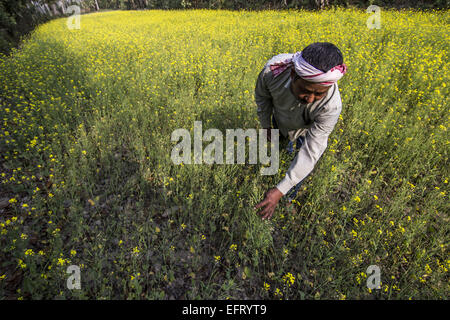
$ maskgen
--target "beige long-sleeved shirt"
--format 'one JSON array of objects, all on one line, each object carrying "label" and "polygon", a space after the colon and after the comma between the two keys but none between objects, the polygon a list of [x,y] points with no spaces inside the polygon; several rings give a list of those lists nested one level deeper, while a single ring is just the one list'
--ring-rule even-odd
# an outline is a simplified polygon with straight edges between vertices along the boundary
[{"label": "beige long-sleeved shirt", "polygon": [[342,103],[337,84],[332,84],[325,97],[312,103],[306,104],[300,103],[290,90],[291,80],[291,68],[288,68],[274,78],[269,66],[272,63],[290,58],[293,54],[288,53],[275,56],[267,62],[258,77],[255,89],[255,101],[257,105],[257,112],[262,128],[271,128],[271,117],[273,113],[282,135],[294,142],[301,134],[305,139],[303,145],[292,162],[283,180],[276,186],[284,195],[294,186],[304,179],[313,169],[315,165],[327,147],[328,137],[335,127],[342,109]]}]

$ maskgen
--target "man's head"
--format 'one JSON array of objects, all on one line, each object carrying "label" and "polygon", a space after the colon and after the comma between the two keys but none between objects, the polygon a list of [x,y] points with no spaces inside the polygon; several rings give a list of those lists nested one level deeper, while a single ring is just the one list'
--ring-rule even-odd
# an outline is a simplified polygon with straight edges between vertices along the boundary
[{"label": "man's head", "polygon": [[[326,42],[316,42],[303,49],[301,56],[306,62],[315,68],[325,73],[332,69],[334,67],[343,64],[343,57],[341,51],[333,44]],[[292,81],[291,86],[291,90],[295,97],[303,103],[311,103],[325,97],[328,91],[331,86],[322,85],[305,79],[300,77],[295,70],[295,66],[291,70],[291,77]]]}]

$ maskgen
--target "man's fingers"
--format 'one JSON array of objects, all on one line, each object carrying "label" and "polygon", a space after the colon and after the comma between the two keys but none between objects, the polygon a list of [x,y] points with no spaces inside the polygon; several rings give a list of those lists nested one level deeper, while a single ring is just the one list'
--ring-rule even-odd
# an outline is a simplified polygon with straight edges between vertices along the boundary
[{"label": "man's fingers", "polygon": [[275,206],[272,204],[268,204],[260,213],[261,217],[262,215],[263,220],[267,218],[267,217],[272,215],[270,214],[274,212]]},{"label": "man's fingers", "polygon": [[270,220],[272,216],[272,213],[269,213],[263,217],[262,220],[267,220],[265,219]]},{"label": "man's fingers", "polygon": [[254,208],[255,209],[263,208],[260,212],[256,212],[262,217],[263,220],[271,218],[274,212],[279,200],[278,195],[279,191],[278,191],[274,188],[273,188],[269,190],[264,194],[264,200],[258,203]]},{"label": "man's fingers", "polygon": [[263,216],[267,214],[267,211],[269,206],[267,204],[266,207],[262,210],[259,212],[257,212],[258,215]]},{"label": "man's fingers", "polygon": [[255,207],[255,209],[258,209],[264,206],[268,203],[269,200],[266,198],[264,200],[258,203]]},{"label": "man's fingers", "polygon": [[269,207],[265,210],[266,212],[266,213],[262,218],[263,220],[268,219],[270,219],[273,214],[274,210],[274,207]]},{"label": "man's fingers", "polygon": [[268,202],[263,209],[263,211],[262,209],[259,213],[258,211],[258,214],[263,217],[267,215],[270,211],[272,206],[271,206]]}]

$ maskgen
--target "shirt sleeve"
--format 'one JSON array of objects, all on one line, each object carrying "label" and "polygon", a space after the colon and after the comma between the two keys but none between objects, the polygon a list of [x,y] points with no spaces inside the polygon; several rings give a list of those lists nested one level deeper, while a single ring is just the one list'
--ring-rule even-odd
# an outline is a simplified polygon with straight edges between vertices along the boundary
[{"label": "shirt sleeve", "polygon": [[257,114],[262,128],[271,128],[271,117],[273,108],[273,104],[272,97],[266,83],[268,74],[265,66],[259,74],[256,82],[255,93],[255,100],[257,107]]},{"label": "shirt sleeve", "polygon": [[294,186],[304,179],[313,169],[319,158],[321,157],[327,146],[328,137],[333,130],[338,120],[342,108],[340,104],[339,104],[330,111],[325,111],[324,113],[317,115],[313,125],[306,133],[304,142],[302,146],[291,164],[283,180],[276,186],[280,191],[284,195]]}]

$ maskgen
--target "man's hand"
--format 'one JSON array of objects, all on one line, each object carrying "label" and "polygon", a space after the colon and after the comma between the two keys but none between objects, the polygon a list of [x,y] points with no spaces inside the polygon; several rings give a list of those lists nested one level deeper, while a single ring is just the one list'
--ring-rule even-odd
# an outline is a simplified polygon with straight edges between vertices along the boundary
[{"label": "man's hand", "polygon": [[261,211],[257,213],[262,216],[262,220],[271,218],[276,207],[278,203],[283,195],[277,188],[272,188],[267,191],[264,195],[264,200],[259,203],[255,206],[255,209],[259,209],[259,208],[263,207],[265,208]]}]

